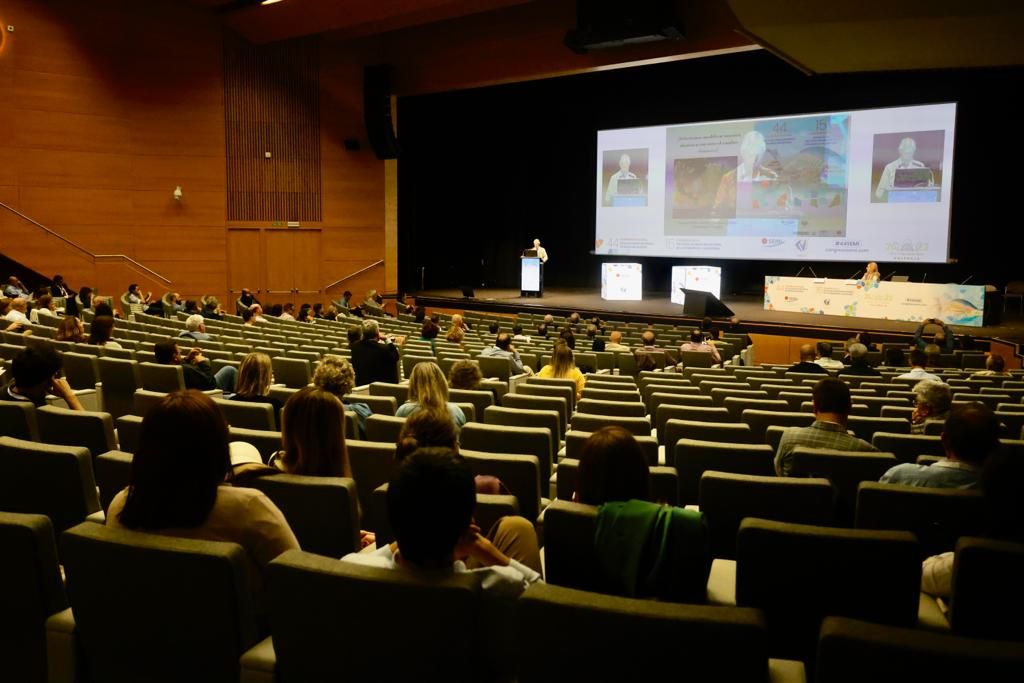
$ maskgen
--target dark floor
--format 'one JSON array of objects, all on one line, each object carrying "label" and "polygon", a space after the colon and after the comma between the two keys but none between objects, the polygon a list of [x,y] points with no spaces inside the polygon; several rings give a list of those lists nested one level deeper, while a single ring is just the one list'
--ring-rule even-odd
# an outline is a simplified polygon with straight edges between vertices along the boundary
[{"label": "dark floor", "polygon": [[[643,301],[621,302],[602,300],[599,291],[548,288],[542,298],[521,297],[519,290],[501,289],[477,289],[473,299],[464,298],[460,290],[427,290],[416,295],[425,305],[493,312],[509,313],[525,310],[534,310],[539,313],[567,314],[574,311],[586,316],[598,315],[604,318],[618,318],[657,322],[677,322],[691,320],[682,314],[682,307],[671,302],[666,292],[648,293]],[[734,296],[723,299],[724,303],[746,324],[757,330],[771,331],[783,327],[792,332],[805,331],[813,334],[834,332],[839,339],[849,330],[866,330],[883,335],[903,336],[914,333],[917,324],[909,322],[764,310],[762,297]],[[958,334],[968,334],[980,338],[995,338],[1017,342],[1024,342],[1024,317],[1018,311],[1009,311],[1001,324],[978,328],[962,327],[954,328]]]}]

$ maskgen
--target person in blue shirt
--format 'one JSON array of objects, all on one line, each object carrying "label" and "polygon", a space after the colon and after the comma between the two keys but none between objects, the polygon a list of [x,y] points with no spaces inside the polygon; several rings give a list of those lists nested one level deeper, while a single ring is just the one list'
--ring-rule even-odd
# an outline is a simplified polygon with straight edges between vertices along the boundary
[{"label": "person in blue shirt", "polygon": [[[931,318],[921,322],[917,328],[914,335],[914,345],[919,349],[923,350],[931,344],[935,344],[941,348],[943,353],[952,353],[955,347],[955,335],[951,328],[942,321],[936,318]],[[933,334],[930,341],[924,339],[924,331],[926,326],[937,325],[940,329]]]},{"label": "person in blue shirt", "polygon": [[419,410],[428,410],[441,414],[448,413],[458,430],[468,421],[460,406],[448,401],[448,384],[443,372],[437,364],[432,362],[422,362],[415,365],[409,379],[409,400],[398,408],[396,412],[396,417],[406,417]]}]

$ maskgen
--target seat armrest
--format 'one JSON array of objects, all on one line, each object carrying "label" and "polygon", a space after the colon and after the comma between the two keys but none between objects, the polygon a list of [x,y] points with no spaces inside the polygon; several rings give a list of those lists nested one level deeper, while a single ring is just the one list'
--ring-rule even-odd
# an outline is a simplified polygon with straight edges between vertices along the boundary
[{"label": "seat armrest", "polygon": [[806,683],[806,675],[804,663],[800,661],[769,658],[769,679],[770,683]]},{"label": "seat armrest", "polygon": [[85,521],[95,523],[102,525],[106,524],[105,523],[105,514],[101,509],[89,515],[85,519]]},{"label": "seat armrest", "polygon": [[48,683],[75,683],[78,679],[78,659],[75,621],[70,607],[49,617],[46,621],[46,630]]},{"label": "seat armrest", "polygon": [[276,659],[276,654],[273,647],[272,637],[267,637],[244,653],[240,659],[240,683],[274,683],[275,679]]}]

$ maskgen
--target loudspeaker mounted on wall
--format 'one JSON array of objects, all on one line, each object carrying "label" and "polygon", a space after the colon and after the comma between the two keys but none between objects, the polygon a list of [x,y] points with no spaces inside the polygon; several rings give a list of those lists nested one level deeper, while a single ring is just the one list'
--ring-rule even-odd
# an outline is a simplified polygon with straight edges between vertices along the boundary
[{"label": "loudspeaker mounted on wall", "polygon": [[367,135],[371,147],[378,159],[395,159],[399,157],[400,147],[395,131],[390,98],[393,93],[393,66],[389,64],[364,66],[364,118]]}]

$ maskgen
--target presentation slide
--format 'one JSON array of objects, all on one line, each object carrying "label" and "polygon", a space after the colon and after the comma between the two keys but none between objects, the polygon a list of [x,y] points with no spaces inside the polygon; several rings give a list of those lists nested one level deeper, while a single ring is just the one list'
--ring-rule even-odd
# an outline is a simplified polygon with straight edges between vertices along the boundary
[{"label": "presentation slide", "polygon": [[597,189],[595,250],[596,254],[737,259],[936,263],[948,260],[953,149],[956,103],[598,131],[597,140]]},{"label": "presentation slide", "polygon": [[643,283],[642,272],[642,265],[637,263],[602,263],[602,282],[601,293],[602,299],[612,301],[622,300],[635,301],[642,300]]},{"label": "presentation slide", "polygon": [[681,305],[685,305],[685,295],[681,288],[712,293],[717,298],[721,298],[721,268],[712,266],[673,266],[671,276],[672,281],[671,302]]}]

